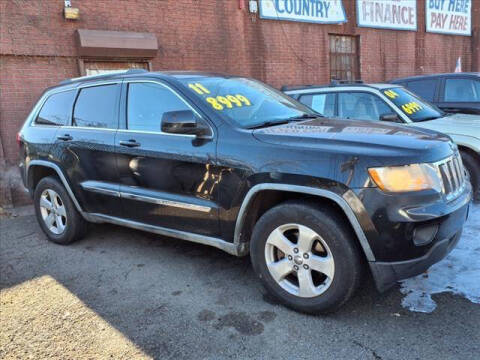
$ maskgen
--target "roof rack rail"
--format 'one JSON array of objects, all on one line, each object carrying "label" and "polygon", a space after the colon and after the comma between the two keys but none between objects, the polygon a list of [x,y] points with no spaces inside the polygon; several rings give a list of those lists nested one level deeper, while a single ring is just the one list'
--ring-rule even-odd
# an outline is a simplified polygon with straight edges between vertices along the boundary
[{"label": "roof rack rail", "polygon": [[127,70],[126,73],[127,74],[144,73],[149,72],[148,70],[139,68],[131,68]]},{"label": "roof rack rail", "polygon": [[280,90],[283,92],[288,91],[306,89],[304,88],[317,87],[324,87],[329,85],[304,84],[306,85],[296,85],[292,86],[286,85],[281,86]]},{"label": "roof rack rail", "polygon": [[335,87],[335,86],[353,84],[364,84],[364,81],[362,80],[338,80],[335,79],[331,80],[330,86]]},{"label": "roof rack rail", "polygon": [[145,73],[149,70],[133,68],[131,69],[125,70],[113,71],[108,73],[92,75],[82,76],[64,80],[60,82],[60,85],[64,85],[79,81],[88,80],[92,80],[106,78],[116,75],[123,74],[130,74]]}]

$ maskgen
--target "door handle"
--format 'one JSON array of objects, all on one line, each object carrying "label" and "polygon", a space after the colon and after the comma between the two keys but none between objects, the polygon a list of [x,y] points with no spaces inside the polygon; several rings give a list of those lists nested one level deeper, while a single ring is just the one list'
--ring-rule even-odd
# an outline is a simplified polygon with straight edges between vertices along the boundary
[{"label": "door handle", "polygon": [[72,136],[68,134],[63,134],[65,135],[58,135],[57,138],[58,140],[65,141],[69,141],[73,139],[73,137]]},{"label": "door handle", "polygon": [[122,146],[131,147],[139,147],[141,144],[137,142],[133,139],[126,141],[121,141],[118,143]]}]

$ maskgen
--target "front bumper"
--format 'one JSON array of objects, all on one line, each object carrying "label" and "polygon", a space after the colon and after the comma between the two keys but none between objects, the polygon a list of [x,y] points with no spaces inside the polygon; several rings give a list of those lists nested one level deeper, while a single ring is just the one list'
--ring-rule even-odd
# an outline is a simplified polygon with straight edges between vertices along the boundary
[{"label": "front bumper", "polygon": [[396,283],[397,281],[418,275],[426,271],[429,267],[443,259],[457,244],[462,234],[462,230],[459,230],[453,237],[439,241],[437,241],[427,254],[419,258],[404,261],[394,262],[370,262],[370,267],[378,290],[382,292],[388,289]]},{"label": "front bumper", "polygon": [[[371,271],[379,291],[384,291],[393,285],[399,280],[421,274],[434,264],[442,259],[453,249],[460,239],[463,227],[468,215],[472,192],[470,184],[467,183],[462,193],[456,198],[448,202],[432,194],[403,194],[398,196],[385,194],[378,189],[364,189],[357,193],[364,206],[374,230],[369,232],[368,240],[375,257],[374,261],[369,261]],[[419,236],[424,230],[427,236]]]}]

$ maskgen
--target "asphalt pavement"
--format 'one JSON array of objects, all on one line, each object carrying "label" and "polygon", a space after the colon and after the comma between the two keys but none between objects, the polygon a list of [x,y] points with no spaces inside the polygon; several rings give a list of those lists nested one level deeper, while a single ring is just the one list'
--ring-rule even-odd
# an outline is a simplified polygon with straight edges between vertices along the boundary
[{"label": "asphalt pavement", "polygon": [[480,306],[461,297],[448,294],[433,295],[438,307],[430,314],[412,312],[401,307],[402,295],[397,287],[384,294],[377,293],[370,281],[366,281],[354,298],[337,313],[327,316],[314,316],[297,313],[278,305],[266,294],[254,275],[248,258],[236,258],[214,248],[109,225],[92,225],[86,239],[69,246],[59,246],[46,241],[33,215],[27,212],[16,217],[3,217],[0,221],[0,358],[79,358],[241,359],[480,359]]}]

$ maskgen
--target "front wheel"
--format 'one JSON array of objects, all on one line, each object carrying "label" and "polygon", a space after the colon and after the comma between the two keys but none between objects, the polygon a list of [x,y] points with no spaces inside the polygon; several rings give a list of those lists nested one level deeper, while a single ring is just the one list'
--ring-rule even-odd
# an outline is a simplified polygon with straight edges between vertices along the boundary
[{"label": "front wheel", "polygon": [[60,244],[66,245],[82,237],[86,233],[87,224],[75,207],[63,185],[54,177],[46,177],[41,180],[35,188],[34,197],[35,212],[40,226],[50,241]]},{"label": "front wheel", "polygon": [[354,293],[360,282],[362,270],[361,256],[354,235],[345,220],[332,209],[325,207],[318,207],[314,204],[299,202],[288,202],[275,207],[266,212],[255,225],[251,242],[251,256],[253,267],[266,289],[281,302],[290,308],[307,313],[326,313],[334,311],[344,304]]}]

